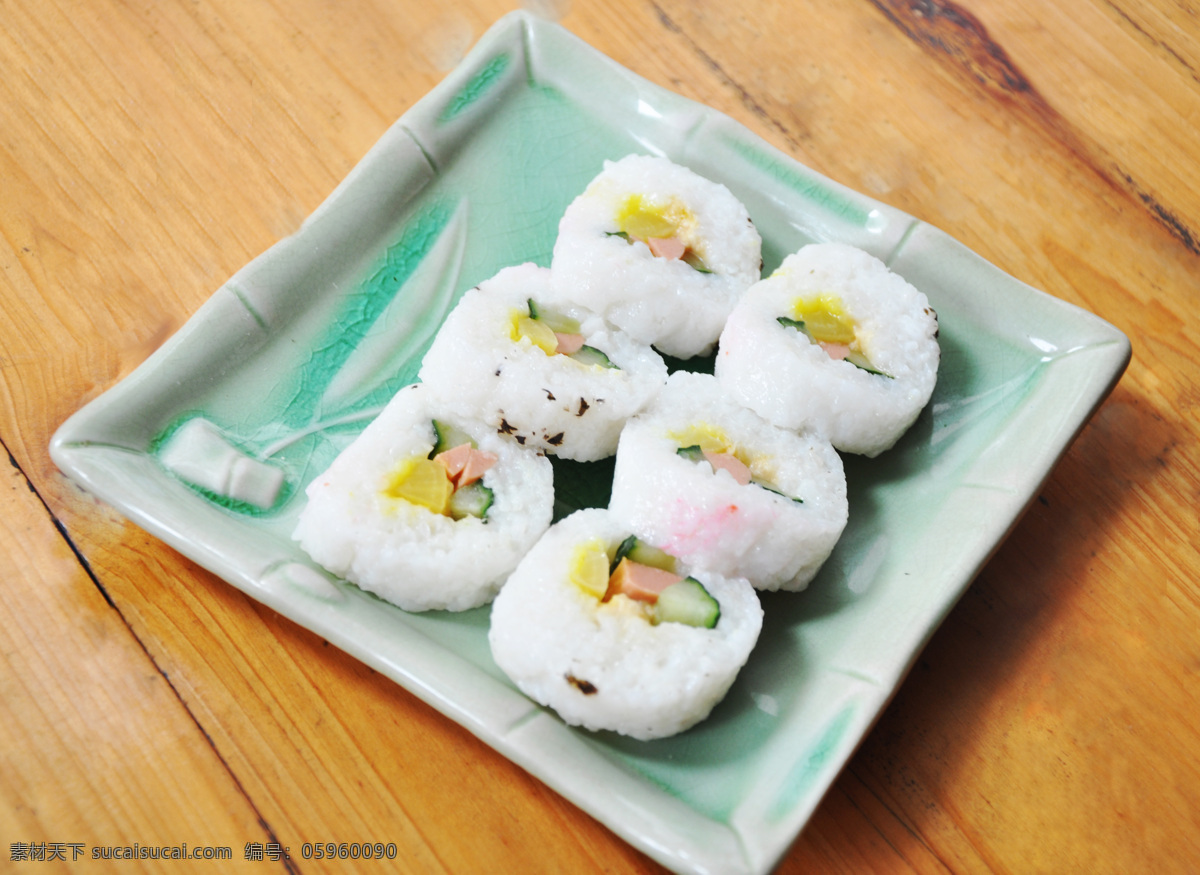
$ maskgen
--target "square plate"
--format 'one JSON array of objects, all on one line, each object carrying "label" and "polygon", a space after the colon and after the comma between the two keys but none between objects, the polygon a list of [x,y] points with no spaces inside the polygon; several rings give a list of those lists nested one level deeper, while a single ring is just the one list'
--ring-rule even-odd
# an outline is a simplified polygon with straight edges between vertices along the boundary
[{"label": "square plate", "polygon": [[[516,12],[499,21],[453,73],[400,119],[299,230],[238,271],[145,365],[64,423],[52,440],[52,457],[66,474],[185,555],[388,676],[484,740],[664,865],[681,872],[764,872],[778,862],[896,689],[927,640],[1013,525],[1061,454],[1121,375],[1131,353],[1127,339],[1107,322],[1017,282],[941,232],[807,170],[725,116],[646,82],[552,24]],[[522,696],[492,663],[486,639],[488,607],[459,614],[403,612],[315,568],[290,539],[306,485],[416,371],[427,344],[460,293],[508,265],[529,261],[548,265],[562,211],[609,159],[633,152],[659,153],[725,184],[746,204],[763,237],[766,272],[806,242],[835,240],[862,246],[925,292],[940,315],[942,362],[937,388],[927,411],[894,449],[874,460],[846,459],[851,520],[833,556],[805,594],[765,594],[766,619],[760,643],[728,696],[705,723],[677,737],[648,743],[573,729]],[[611,466],[559,466],[561,508],[605,501]],[[193,419],[189,441],[168,440]]]}]

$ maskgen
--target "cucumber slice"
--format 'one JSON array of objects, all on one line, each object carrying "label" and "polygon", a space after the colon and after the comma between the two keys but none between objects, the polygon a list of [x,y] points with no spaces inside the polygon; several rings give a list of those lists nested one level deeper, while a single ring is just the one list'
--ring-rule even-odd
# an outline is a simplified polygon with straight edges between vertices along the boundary
[{"label": "cucumber slice", "polygon": [[451,496],[446,510],[453,519],[459,520],[469,516],[486,520],[486,515],[494,500],[493,490],[486,486],[480,480],[456,490]]},{"label": "cucumber slice", "polygon": [[690,249],[686,249],[681,260],[700,273],[709,274],[714,273],[707,266],[701,257]]},{"label": "cucumber slice", "polygon": [[611,369],[621,369],[611,361],[607,355],[601,351],[590,346],[584,345],[576,352],[569,355],[568,357],[581,364],[591,366],[598,366]]},{"label": "cucumber slice", "polygon": [[790,496],[776,488],[756,480],[750,481],[755,485],[756,485],[765,490],[781,496],[799,504],[803,504],[804,503],[802,498]]},{"label": "cucumber slice", "polygon": [[[686,249],[680,260],[700,273],[709,274],[714,273],[707,266],[701,257],[690,249]],[[605,232],[605,237],[617,237],[632,245],[635,240],[627,232],[623,231]]]},{"label": "cucumber slice", "polygon": [[579,321],[570,317],[539,307],[533,299],[526,299],[530,318],[543,324],[554,332],[564,334],[577,334],[582,330]]},{"label": "cucumber slice", "polygon": [[807,330],[803,320],[799,320],[784,316],[779,316],[776,321],[785,328],[794,328],[812,339]]},{"label": "cucumber slice", "polygon": [[720,619],[720,606],[699,581],[691,576],[668,587],[661,592],[653,608],[653,623],[674,622],[701,628],[714,628]]},{"label": "cucumber slice", "polygon": [[625,540],[620,543],[615,554],[611,559],[610,564],[610,576],[622,559],[626,557],[633,546],[637,541],[636,536],[630,535]]},{"label": "cucumber slice", "polygon": [[[850,351],[843,360],[871,374],[893,379],[894,376],[873,366],[864,354],[854,351]],[[803,320],[798,320],[783,316],[779,316],[776,321],[782,326],[796,329],[813,341],[817,342]]]},{"label": "cucumber slice", "polygon": [[477,450],[477,444],[466,432],[444,421],[432,420],[432,425],[435,436],[434,447],[428,458],[430,458],[466,443]]},{"label": "cucumber slice", "polygon": [[667,571],[674,574],[676,570],[676,558],[664,551],[640,540],[635,535],[630,535],[619,546],[610,567],[610,574],[623,558],[628,558],[633,562]]},{"label": "cucumber slice", "polygon": [[890,379],[894,379],[894,376],[874,367],[865,356],[857,352],[851,351],[846,356],[845,361],[871,374],[883,376]]},{"label": "cucumber slice", "polygon": [[698,444],[686,447],[681,447],[676,450],[676,455],[694,462],[706,461],[702,449]]}]

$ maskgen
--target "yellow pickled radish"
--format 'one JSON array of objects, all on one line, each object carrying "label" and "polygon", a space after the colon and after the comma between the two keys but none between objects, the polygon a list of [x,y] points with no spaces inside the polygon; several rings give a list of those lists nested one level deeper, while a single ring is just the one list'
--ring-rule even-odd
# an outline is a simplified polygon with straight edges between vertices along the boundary
[{"label": "yellow pickled radish", "polygon": [[543,322],[533,318],[515,309],[511,315],[510,338],[515,341],[525,338],[549,355],[556,354],[558,342],[553,329]]},{"label": "yellow pickled radish", "polygon": [[665,204],[654,203],[635,193],[625,198],[616,216],[619,229],[631,237],[644,240],[648,238],[670,238],[679,235],[681,231],[694,223],[694,217],[684,204],[673,198]]},{"label": "yellow pickled radish", "polygon": [[794,318],[804,323],[804,331],[817,343],[852,344],[856,340],[855,324],[851,316],[845,311],[841,301],[836,295],[825,293],[815,297],[797,299],[793,305]]},{"label": "yellow pickled radish", "polygon": [[454,488],[443,465],[426,457],[414,456],[404,460],[390,477],[382,493],[388,497],[402,500],[440,514],[446,514]]},{"label": "yellow pickled radish", "polygon": [[606,542],[594,538],[577,545],[570,560],[568,574],[569,580],[582,591],[598,599],[603,599],[607,592],[609,581],[609,557]]},{"label": "yellow pickled radish", "polygon": [[722,429],[716,426],[706,423],[697,423],[680,430],[668,432],[668,437],[682,447],[698,446],[703,451],[718,453],[724,453],[733,452],[734,446]]}]

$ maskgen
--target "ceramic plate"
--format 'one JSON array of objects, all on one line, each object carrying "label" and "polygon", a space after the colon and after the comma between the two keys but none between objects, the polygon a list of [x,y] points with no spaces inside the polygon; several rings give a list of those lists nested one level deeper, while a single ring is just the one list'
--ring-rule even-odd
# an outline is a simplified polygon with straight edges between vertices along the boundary
[{"label": "ceramic plate", "polygon": [[[1100,319],[1021,284],[937,230],[807,170],[722,115],[641,80],[554,25],[517,13],[500,20],[451,76],[401,118],[303,226],[236,274],[142,367],[65,423],[53,439],[52,456],[65,473],[193,560],[390,677],[512,759],[656,860],[680,872],[764,872],[777,863],[896,689],[923,645],[1015,522],[1068,444],[1119,377],[1130,355],[1126,337]],[[725,184],[746,204],[764,239],[766,272],[805,242],[835,240],[865,247],[925,292],[940,315],[942,363],[934,399],[897,447],[876,460],[846,459],[851,518],[841,543],[808,592],[768,595],[761,642],[728,696],[705,723],[675,738],[646,743],[572,729],[519,694],[492,663],[486,641],[489,612],[406,614],[313,567],[289,538],[308,483],[415,372],[428,342],[459,294],[507,265],[531,261],[547,266],[562,211],[603,165],[630,152],[659,153]],[[610,465],[559,465],[559,510],[607,502]]]}]

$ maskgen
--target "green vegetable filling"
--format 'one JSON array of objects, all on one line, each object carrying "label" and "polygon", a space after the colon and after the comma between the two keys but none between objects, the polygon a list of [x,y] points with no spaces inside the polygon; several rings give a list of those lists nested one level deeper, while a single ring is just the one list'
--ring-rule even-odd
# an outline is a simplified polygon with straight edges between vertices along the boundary
[{"label": "green vegetable filling", "polygon": [[721,614],[719,603],[711,596],[703,585],[694,578],[688,577],[668,587],[661,592],[653,607],[652,622],[656,624],[668,622],[674,622],[695,627],[712,629],[717,625]]},{"label": "green vegetable filling", "polygon": [[494,492],[479,480],[469,485],[455,490],[448,502],[447,511],[453,519],[458,520],[468,517],[473,517],[485,520],[487,513],[494,501]]},{"label": "green vegetable filling", "polygon": [[578,334],[582,330],[579,322],[572,318],[538,306],[532,298],[527,300],[530,318],[542,323],[556,333],[563,334]]},{"label": "green vegetable filling", "polygon": [[[893,375],[887,373],[873,366],[863,353],[852,350],[846,354],[844,360],[858,368],[872,374],[894,379]],[[814,343],[820,343],[807,326],[805,321],[791,318],[786,316],[779,316],[776,321],[783,327],[796,329]]]},{"label": "green vegetable filling", "polygon": [[609,369],[621,369],[617,365],[612,362],[604,352],[588,345],[584,345],[577,351],[568,355],[568,357],[579,363],[586,365],[594,365]]},{"label": "green vegetable filling", "polygon": [[[712,274],[713,272],[698,254],[688,247],[679,259],[698,272],[705,274]],[[604,236],[611,237],[617,237],[632,245],[637,238],[631,237],[626,231],[607,231]]]},{"label": "green vegetable filling", "polygon": [[444,421],[432,420],[432,425],[435,436],[434,447],[428,458],[432,459],[437,455],[452,449],[463,444],[469,444],[473,449],[477,449],[477,444],[466,432]]},{"label": "green vegetable filling", "polygon": [[[676,454],[682,458],[695,462],[707,462],[702,449],[698,444],[690,446],[677,448]],[[771,485],[766,483],[752,476],[751,483],[773,493],[800,504],[804,503],[802,498],[790,496]]]},{"label": "green vegetable filling", "polygon": [[615,569],[622,559],[627,558],[634,562],[673,573],[676,571],[676,560],[669,553],[644,542],[633,535],[629,535],[619,546],[610,566],[610,573]]}]

